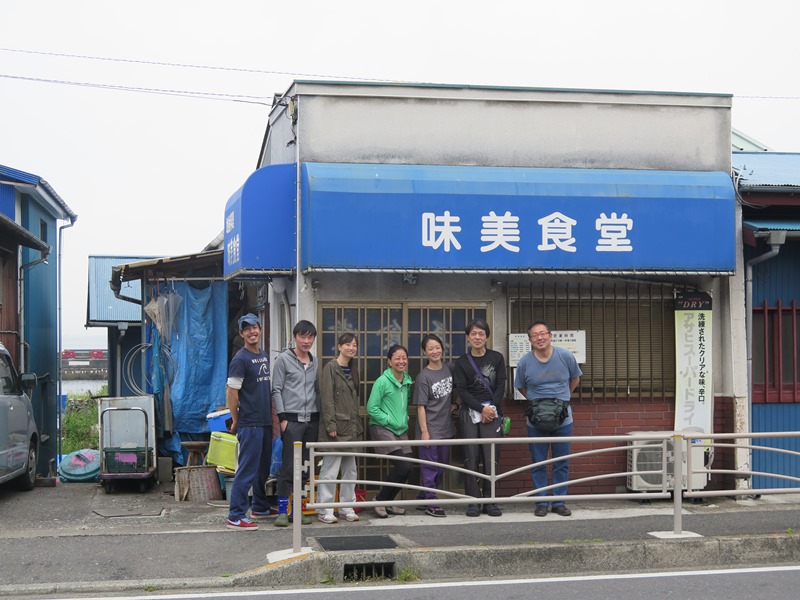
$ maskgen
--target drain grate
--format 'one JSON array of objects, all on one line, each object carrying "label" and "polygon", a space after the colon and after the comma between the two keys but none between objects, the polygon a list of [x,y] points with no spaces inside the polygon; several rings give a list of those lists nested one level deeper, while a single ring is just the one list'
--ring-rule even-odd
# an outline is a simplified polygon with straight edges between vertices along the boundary
[{"label": "drain grate", "polygon": [[376,550],[397,548],[398,544],[388,535],[373,535],[369,536],[357,536],[317,537],[316,540],[323,549],[328,551]]},{"label": "drain grate", "polygon": [[389,561],[385,563],[349,564],[344,564],[343,581],[347,582],[380,580],[387,579],[395,579],[395,563]]}]

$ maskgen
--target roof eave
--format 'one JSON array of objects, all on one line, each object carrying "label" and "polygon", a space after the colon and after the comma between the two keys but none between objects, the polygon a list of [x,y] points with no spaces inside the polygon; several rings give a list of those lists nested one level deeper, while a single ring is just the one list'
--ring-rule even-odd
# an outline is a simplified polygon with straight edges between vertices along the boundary
[{"label": "roof eave", "polygon": [[800,194],[800,186],[792,185],[757,185],[749,186],[743,183],[739,183],[739,191],[744,193],[759,192],[791,194]]}]

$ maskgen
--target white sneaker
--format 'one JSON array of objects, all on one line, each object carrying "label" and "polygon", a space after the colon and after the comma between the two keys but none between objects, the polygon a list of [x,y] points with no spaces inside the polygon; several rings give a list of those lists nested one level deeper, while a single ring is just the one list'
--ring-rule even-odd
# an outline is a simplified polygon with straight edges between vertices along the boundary
[{"label": "white sneaker", "polygon": [[324,513],[322,514],[318,514],[318,521],[327,524],[333,524],[338,523],[337,517],[332,514],[328,513]]},{"label": "white sneaker", "polygon": [[345,520],[349,522],[355,522],[360,520],[358,515],[356,512],[352,511],[351,512],[345,513],[340,513],[339,516],[340,518]]}]

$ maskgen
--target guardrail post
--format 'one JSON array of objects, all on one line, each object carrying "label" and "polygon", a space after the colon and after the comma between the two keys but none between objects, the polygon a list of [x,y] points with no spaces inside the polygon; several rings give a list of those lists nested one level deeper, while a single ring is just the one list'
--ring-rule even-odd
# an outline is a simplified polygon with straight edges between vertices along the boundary
[{"label": "guardrail post", "polygon": [[492,502],[494,502],[496,497],[496,443],[492,441],[490,449],[490,461],[491,467],[490,471],[491,479],[490,481]]},{"label": "guardrail post", "polygon": [[302,462],[302,441],[296,441],[293,445],[293,502],[292,506],[293,528],[293,553],[300,553],[302,544],[301,542],[302,538],[301,532],[302,524],[302,479],[303,475]]},{"label": "guardrail post", "polygon": [[673,533],[676,535],[682,535],[682,499],[683,477],[683,463],[685,448],[685,441],[681,435],[675,434],[673,438],[673,500],[674,518]]}]

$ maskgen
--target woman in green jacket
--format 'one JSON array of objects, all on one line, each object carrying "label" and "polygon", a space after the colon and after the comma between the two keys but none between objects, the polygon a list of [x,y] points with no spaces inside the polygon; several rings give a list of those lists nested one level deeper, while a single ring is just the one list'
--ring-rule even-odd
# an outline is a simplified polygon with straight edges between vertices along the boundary
[{"label": "woman in green jacket", "polygon": [[[367,405],[367,411],[370,417],[369,424],[370,436],[373,441],[397,441],[397,445],[376,448],[376,453],[395,456],[411,456],[411,447],[401,443],[408,440],[408,407],[412,382],[411,377],[405,372],[408,365],[408,350],[401,345],[392,345],[387,354],[389,366],[373,385]],[[408,479],[411,469],[411,462],[391,459],[392,469],[387,476],[387,484],[382,487],[375,499],[377,501],[393,501],[400,489],[388,483],[404,484]],[[405,514],[405,509],[394,506],[384,507],[380,506],[373,509],[378,518],[386,518],[389,514],[396,515]]]}]

